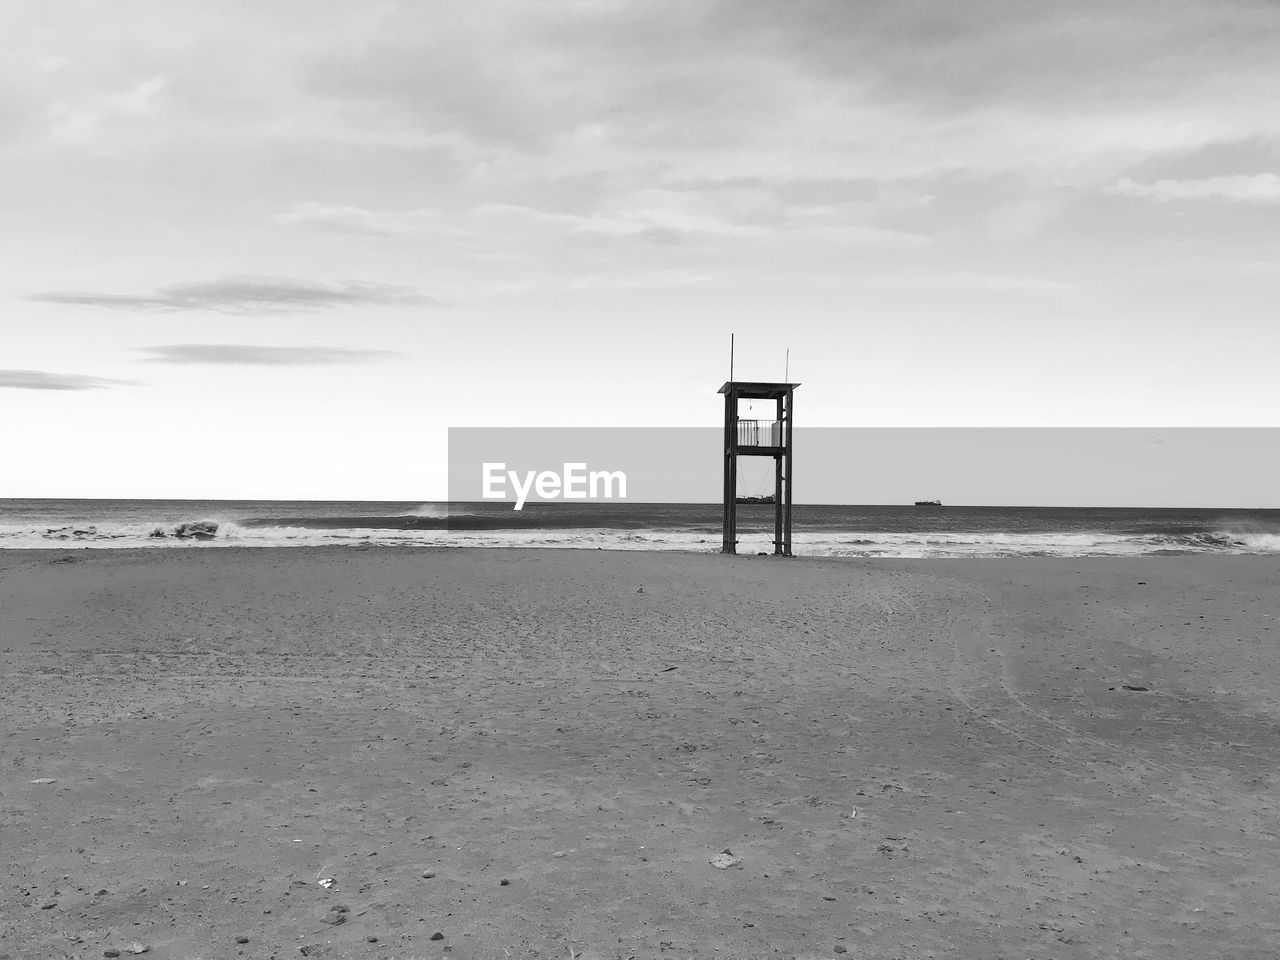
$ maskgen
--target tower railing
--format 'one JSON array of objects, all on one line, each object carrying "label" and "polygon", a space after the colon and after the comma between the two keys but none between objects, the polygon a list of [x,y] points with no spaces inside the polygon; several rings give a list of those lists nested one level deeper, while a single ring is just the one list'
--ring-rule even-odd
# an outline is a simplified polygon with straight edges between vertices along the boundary
[{"label": "tower railing", "polygon": [[748,420],[738,419],[736,426],[737,445],[742,446],[771,447],[779,447],[783,445],[783,421],[777,420]]}]

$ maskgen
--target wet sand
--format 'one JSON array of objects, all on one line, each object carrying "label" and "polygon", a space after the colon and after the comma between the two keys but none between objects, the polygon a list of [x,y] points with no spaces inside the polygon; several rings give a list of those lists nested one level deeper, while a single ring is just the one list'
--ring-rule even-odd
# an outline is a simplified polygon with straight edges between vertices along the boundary
[{"label": "wet sand", "polygon": [[[849,561],[582,551],[198,548],[189,550],[0,552],[0,953],[13,957],[99,957],[137,942],[158,958],[852,957],[857,958],[1272,958],[1279,940],[1280,560],[1250,557],[1059,560]],[[708,862],[725,849],[741,862],[721,871]]]}]

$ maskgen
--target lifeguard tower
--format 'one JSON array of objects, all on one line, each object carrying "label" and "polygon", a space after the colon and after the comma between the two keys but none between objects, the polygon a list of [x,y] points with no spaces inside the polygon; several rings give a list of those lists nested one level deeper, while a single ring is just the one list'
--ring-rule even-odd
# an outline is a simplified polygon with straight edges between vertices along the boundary
[{"label": "lifeguard tower", "polygon": [[[735,555],[737,546],[738,460],[740,456],[772,457],[774,461],[774,555],[792,556],[792,460],[793,392],[801,384],[785,382],[747,382],[730,380],[717,391],[725,396],[724,431],[724,474],[722,552]],[[739,419],[739,403],[743,400],[774,401],[774,419]]]}]

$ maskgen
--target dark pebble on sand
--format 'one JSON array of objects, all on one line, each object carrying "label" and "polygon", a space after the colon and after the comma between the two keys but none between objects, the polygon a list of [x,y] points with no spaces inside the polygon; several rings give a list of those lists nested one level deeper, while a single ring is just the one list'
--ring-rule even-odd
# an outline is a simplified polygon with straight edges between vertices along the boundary
[{"label": "dark pebble on sand", "polygon": [[833,949],[836,954],[842,954],[847,953],[847,948],[840,944],[836,944]]},{"label": "dark pebble on sand", "polygon": [[500,882],[500,886],[508,886],[510,883],[509,879],[503,878]]},{"label": "dark pebble on sand", "polygon": [[235,937],[235,942],[238,944],[245,944],[249,943],[249,937],[244,935]]},{"label": "dark pebble on sand", "polygon": [[429,939],[433,941],[437,941],[445,939],[443,933],[436,931]]},{"label": "dark pebble on sand", "polygon": [[42,905],[41,908],[43,910],[49,910],[54,908],[57,906],[56,902],[49,902]]},{"label": "dark pebble on sand", "polygon": [[111,958],[116,958],[120,956],[120,951],[113,949],[104,950],[104,957]]},{"label": "dark pebble on sand", "polygon": [[435,871],[428,870],[423,872],[422,877],[425,879],[431,879],[436,877],[437,875]]},{"label": "dark pebble on sand", "polygon": [[378,937],[373,935],[366,936],[366,941],[370,943],[378,943]]}]

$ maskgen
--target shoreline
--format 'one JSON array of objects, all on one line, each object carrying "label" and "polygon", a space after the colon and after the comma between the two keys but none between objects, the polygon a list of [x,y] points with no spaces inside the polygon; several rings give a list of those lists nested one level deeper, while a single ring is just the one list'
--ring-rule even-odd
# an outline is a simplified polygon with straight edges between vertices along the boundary
[{"label": "shoreline", "polygon": [[1136,564],[1185,561],[1196,562],[1242,562],[1273,563],[1280,570],[1280,553],[1205,553],[1168,551],[1126,555],[1030,555],[1026,554],[945,556],[817,555],[794,554],[789,557],[754,551],[742,551],[730,556],[718,550],[693,550],[678,548],[624,548],[601,546],[495,545],[491,546],[465,545],[360,543],[356,544],[253,545],[235,544],[212,546],[204,542],[176,546],[114,546],[0,547],[0,569],[6,556],[88,557],[94,555],[148,557],[202,553],[225,555],[271,553],[294,554],[381,553],[397,555],[503,554],[602,555],[621,557],[649,556],[660,557],[723,558],[725,562],[783,560],[800,564],[929,565],[980,564]]}]

